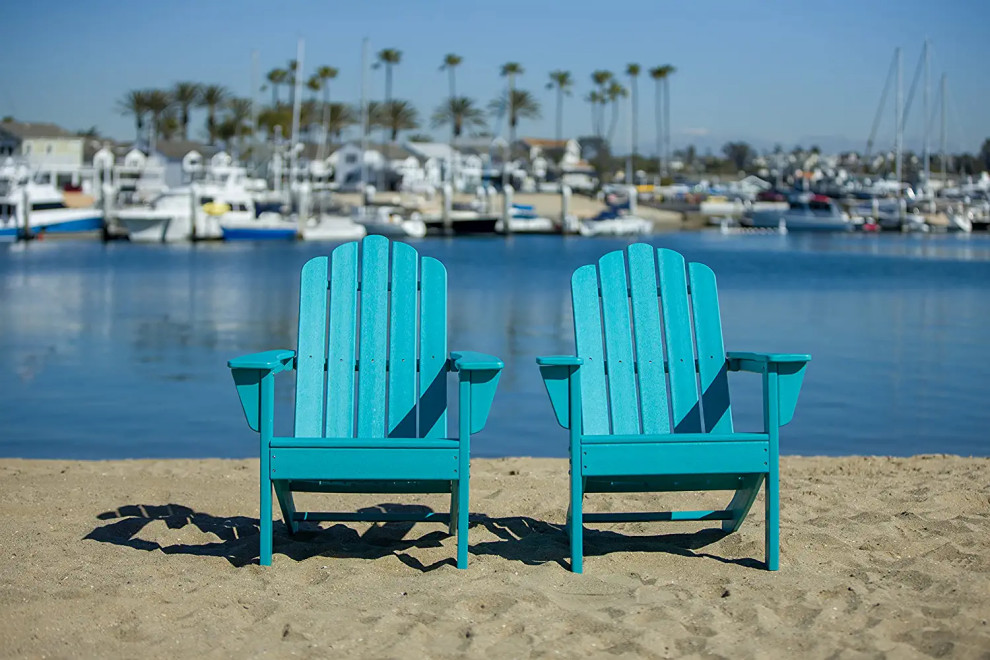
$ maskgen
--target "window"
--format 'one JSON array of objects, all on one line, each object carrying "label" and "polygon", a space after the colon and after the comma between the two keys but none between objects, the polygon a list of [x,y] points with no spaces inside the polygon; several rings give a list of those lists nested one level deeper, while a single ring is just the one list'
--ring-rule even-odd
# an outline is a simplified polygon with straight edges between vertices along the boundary
[{"label": "window", "polygon": [[53,150],[53,145],[50,143],[48,143],[45,148],[45,153],[47,154],[51,154]]},{"label": "window", "polygon": [[32,149],[32,145],[29,143],[25,144],[24,145],[24,153],[27,155],[31,153]]},{"label": "window", "polygon": [[214,197],[204,196],[200,198],[199,202],[202,206],[203,205],[210,203],[214,201]]},{"label": "window", "polygon": [[351,154],[347,154],[345,157],[345,163],[350,165],[356,163],[358,159],[357,155],[352,153]]}]

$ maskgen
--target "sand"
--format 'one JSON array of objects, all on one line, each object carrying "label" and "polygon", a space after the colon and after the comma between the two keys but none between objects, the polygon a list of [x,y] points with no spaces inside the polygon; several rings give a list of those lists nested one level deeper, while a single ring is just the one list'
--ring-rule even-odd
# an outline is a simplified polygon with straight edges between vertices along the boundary
[{"label": "sand", "polygon": [[[601,525],[586,534],[585,575],[568,572],[563,521],[566,497],[566,463],[561,460],[521,458],[473,461],[470,569],[461,572],[451,565],[456,541],[438,524],[329,525],[291,541],[277,522],[273,567],[257,567],[257,461],[187,460],[91,462],[0,460],[0,655],[7,657],[237,657],[273,656],[394,658],[661,657],[990,657],[990,459],[923,456],[908,458],[783,458],[781,571],[763,571],[763,517],[760,503],[738,533],[724,537],[691,523]],[[599,495],[589,497],[588,511],[643,510],[660,498],[663,507],[718,505],[712,494],[685,496]],[[440,496],[317,496],[329,510],[394,503],[446,508]]]}]

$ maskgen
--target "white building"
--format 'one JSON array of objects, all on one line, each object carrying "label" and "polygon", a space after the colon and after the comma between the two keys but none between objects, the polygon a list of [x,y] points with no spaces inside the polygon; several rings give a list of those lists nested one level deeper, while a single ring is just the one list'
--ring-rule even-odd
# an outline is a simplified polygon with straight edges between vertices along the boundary
[{"label": "white building", "polygon": [[83,147],[85,138],[74,135],[53,124],[6,121],[0,123],[0,158],[11,156],[23,160],[33,169],[53,171],[76,171],[83,166]]}]

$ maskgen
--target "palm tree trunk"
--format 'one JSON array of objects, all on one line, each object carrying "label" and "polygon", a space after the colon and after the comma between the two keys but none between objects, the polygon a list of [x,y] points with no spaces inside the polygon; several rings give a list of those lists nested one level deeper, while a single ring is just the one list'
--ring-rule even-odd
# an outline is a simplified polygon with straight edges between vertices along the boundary
[{"label": "palm tree trunk", "polygon": [[511,158],[511,150],[515,140],[516,117],[515,114],[516,111],[514,101],[514,74],[509,74],[509,89],[508,106],[510,130],[509,152]]},{"label": "palm tree trunk", "polygon": [[631,137],[632,141],[631,149],[633,168],[635,168],[635,160],[637,152],[638,126],[638,87],[637,78],[633,75],[632,80],[631,99],[632,105],[632,125],[631,129],[632,133]]},{"label": "palm tree trunk", "polygon": [[273,95],[272,99],[273,103],[273,109],[276,109],[278,106],[278,84],[273,82],[272,85],[272,91]]},{"label": "palm tree trunk", "polygon": [[663,127],[661,107],[662,94],[661,89],[661,79],[655,79],[655,107],[656,129],[656,143],[658,172],[658,176],[662,178],[663,172]]},{"label": "palm tree trunk", "polygon": [[664,81],[664,112],[665,134],[665,162],[667,167],[670,168],[670,120],[669,97],[669,80],[665,76]]},{"label": "palm tree trunk", "polygon": [[189,109],[187,105],[183,105],[182,110],[182,135],[184,141],[188,140],[188,131],[189,113]]},{"label": "palm tree trunk", "polygon": [[556,128],[556,140],[559,142],[562,138],[562,110],[563,94],[562,87],[558,84],[557,93],[557,105]]}]

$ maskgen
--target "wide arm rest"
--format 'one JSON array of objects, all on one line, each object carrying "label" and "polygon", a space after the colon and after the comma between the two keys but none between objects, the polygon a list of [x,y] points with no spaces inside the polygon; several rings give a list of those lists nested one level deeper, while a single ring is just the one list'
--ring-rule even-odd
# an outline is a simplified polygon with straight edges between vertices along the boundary
[{"label": "wide arm rest", "polygon": [[451,371],[474,371],[501,370],[504,366],[503,361],[494,356],[478,352],[470,351],[452,351],[450,354],[451,366]]},{"label": "wide arm rest", "polygon": [[232,359],[228,361],[228,367],[232,369],[245,369],[278,370],[292,369],[295,356],[295,351],[286,349],[279,349],[251,354]]},{"label": "wide arm rest", "polygon": [[806,367],[812,356],[805,354],[762,353],[754,352],[727,352],[727,367],[729,371],[742,371],[760,373],[774,372],[777,376],[779,425],[784,426],[792,420],[803,381]]},{"label": "wide arm rest", "polygon": [[[487,420],[504,364],[499,358],[487,354],[470,351],[451,351],[448,362],[450,370],[458,373],[461,384],[469,388],[469,433],[477,433],[483,429]],[[465,391],[461,388],[461,397]]]},{"label": "wide arm rest", "polygon": [[579,369],[583,362],[583,358],[576,356],[558,355],[560,356],[542,356],[536,358],[544,384],[554,410],[557,421],[564,428],[569,428],[571,415],[570,406],[571,388],[578,385],[571,380],[578,378]]},{"label": "wide arm rest", "polygon": [[537,363],[540,367],[569,366],[579,366],[583,364],[583,358],[575,356],[560,355],[558,356],[541,356],[536,358]]},{"label": "wide arm rest", "polygon": [[261,383],[263,378],[269,374],[283,372],[294,368],[295,351],[284,349],[280,349],[242,356],[228,361],[228,366],[231,370],[238,396],[246,419],[251,429],[259,432],[259,416],[262,393]]},{"label": "wide arm rest", "polygon": [[729,364],[729,369],[735,371],[761,371],[762,366],[772,363],[783,364],[806,363],[811,360],[811,356],[807,354],[773,353],[729,351],[726,356]]}]

